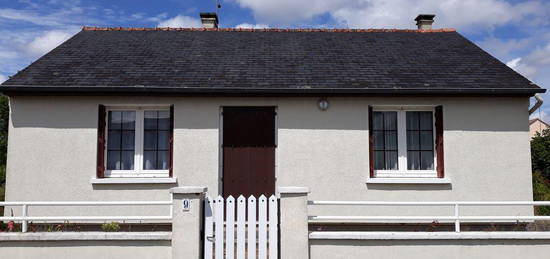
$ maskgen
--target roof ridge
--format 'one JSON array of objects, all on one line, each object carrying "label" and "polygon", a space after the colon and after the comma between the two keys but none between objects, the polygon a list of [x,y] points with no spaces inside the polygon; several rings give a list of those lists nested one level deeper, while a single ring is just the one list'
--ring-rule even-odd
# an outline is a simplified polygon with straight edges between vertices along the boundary
[{"label": "roof ridge", "polygon": [[540,118],[539,117],[535,117],[535,118],[529,120],[529,124],[531,124],[537,121],[539,121],[544,124],[548,126],[550,126],[550,124],[546,122]]},{"label": "roof ridge", "polygon": [[287,28],[268,28],[260,29],[238,28],[181,28],[159,27],[105,27],[83,26],[82,30],[85,31],[210,31],[233,32],[399,32],[422,33],[454,32],[457,30],[453,28],[429,29],[427,30],[413,29],[343,29],[318,29],[296,28],[291,29]]}]

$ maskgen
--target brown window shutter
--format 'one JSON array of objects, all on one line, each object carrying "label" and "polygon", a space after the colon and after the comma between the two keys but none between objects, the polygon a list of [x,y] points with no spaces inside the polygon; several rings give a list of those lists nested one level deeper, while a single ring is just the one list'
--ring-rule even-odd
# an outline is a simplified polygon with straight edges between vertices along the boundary
[{"label": "brown window shutter", "polygon": [[373,107],[369,105],[368,110],[368,117],[369,137],[369,169],[370,177],[374,179],[374,146],[373,125]]},{"label": "brown window shutter", "polygon": [[436,138],[436,148],[437,168],[436,167],[438,179],[439,178],[444,178],[444,154],[443,135],[444,131],[443,126],[443,110],[442,106],[436,106],[435,109],[435,116]]},{"label": "brown window shutter", "polygon": [[97,146],[97,165],[96,178],[104,178],[105,166],[105,134],[106,118],[106,109],[104,105],[99,105],[98,110],[98,132],[97,137],[98,135]]},{"label": "brown window shutter", "polygon": [[174,131],[174,108],[173,104],[170,108],[170,130],[169,145],[170,143],[169,150],[169,177],[172,177],[173,175],[173,153]]}]

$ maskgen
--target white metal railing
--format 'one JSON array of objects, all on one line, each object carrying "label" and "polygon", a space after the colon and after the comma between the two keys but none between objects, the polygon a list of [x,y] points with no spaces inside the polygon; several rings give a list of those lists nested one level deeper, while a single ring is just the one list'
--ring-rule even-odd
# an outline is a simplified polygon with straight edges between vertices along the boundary
[{"label": "white metal railing", "polygon": [[419,202],[374,201],[308,201],[308,205],[343,205],[366,206],[449,206],[454,208],[454,214],[447,216],[371,216],[309,216],[309,220],[376,220],[397,221],[401,220],[408,221],[435,220],[433,221],[445,220],[454,221],[456,232],[460,232],[460,225],[462,221],[488,221],[511,220],[515,221],[526,220],[550,220],[550,216],[464,216],[460,215],[460,208],[467,206],[550,206],[550,201],[437,201],[429,202],[425,201]]},{"label": "white metal railing", "polygon": [[[0,202],[0,206],[6,207],[7,206],[21,206],[21,216],[0,216],[0,221],[20,221],[22,226],[21,228],[22,232],[27,232],[29,221],[85,221],[108,220],[172,220],[172,201],[11,201],[9,202]],[[160,205],[169,205],[170,212],[168,216],[28,216],[29,207],[62,206],[157,206]]]}]

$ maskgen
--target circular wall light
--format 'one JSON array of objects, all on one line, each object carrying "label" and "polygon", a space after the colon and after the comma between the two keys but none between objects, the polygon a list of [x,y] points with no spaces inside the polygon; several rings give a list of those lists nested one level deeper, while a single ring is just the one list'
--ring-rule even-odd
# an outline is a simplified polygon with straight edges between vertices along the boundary
[{"label": "circular wall light", "polygon": [[321,98],[320,100],[319,98],[318,104],[318,108],[322,111],[326,111],[329,107],[329,103],[327,99],[323,98]]}]

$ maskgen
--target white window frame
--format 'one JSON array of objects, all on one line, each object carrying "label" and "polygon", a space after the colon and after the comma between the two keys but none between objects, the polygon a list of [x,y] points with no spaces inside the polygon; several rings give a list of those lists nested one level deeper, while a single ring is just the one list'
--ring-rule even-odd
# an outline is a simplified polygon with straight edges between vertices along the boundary
[{"label": "white window frame", "polygon": [[[373,112],[392,111],[397,113],[397,125],[398,137],[397,141],[398,145],[398,170],[374,170],[374,178],[437,178],[437,164],[436,139],[435,110],[435,106],[395,106],[373,106]],[[406,111],[428,111],[432,112],[432,124],[434,164],[433,170],[407,170],[407,140],[406,117]]]},{"label": "white window frame", "polygon": [[143,169],[143,149],[144,127],[144,112],[148,110],[159,110],[170,111],[170,106],[110,106],[106,107],[105,140],[104,167],[107,168],[108,156],[108,128],[109,123],[108,118],[109,111],[136,111],[135,131],[134,170],[105,170],[105,178],[111,178],[139,177],[141,178],[145,177],[158,178],[156,177],[165,178],[169,177],[169,170],[147,170]]}]

